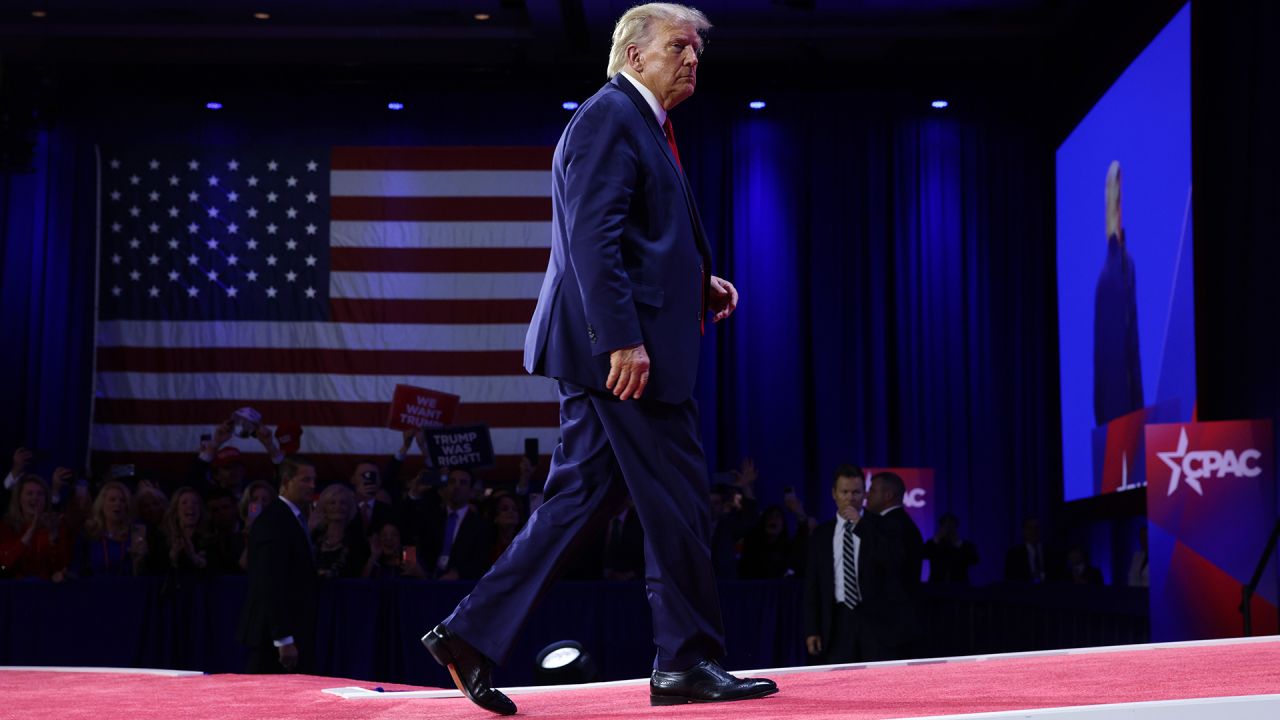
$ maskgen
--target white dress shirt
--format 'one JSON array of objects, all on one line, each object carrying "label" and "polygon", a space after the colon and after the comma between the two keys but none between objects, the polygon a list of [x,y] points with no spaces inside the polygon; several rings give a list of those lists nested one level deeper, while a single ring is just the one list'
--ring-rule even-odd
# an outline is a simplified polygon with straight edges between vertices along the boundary
[{"label": "white dress shirt", "polygon": [[[835,599],[837,603],[844,603],[845,598],[844,587],[844,558],[843,553],[844,549],[843,540],[846,526],[851,524],[842,516],[837,514],[833,543],[834,575]],[[855,533],[852,539],[854,556],[853,560],[854,566],[858,568],[858,561],[860,553],[860,537]]]},{"label": "white dress shirt", "polygon": [[653,93],[637,79],[633,77],[625,70],[618,73],[632,83],[645,99],[653,112],[658,122],[659,126],[664,126],[667,119],[667,113]]}]

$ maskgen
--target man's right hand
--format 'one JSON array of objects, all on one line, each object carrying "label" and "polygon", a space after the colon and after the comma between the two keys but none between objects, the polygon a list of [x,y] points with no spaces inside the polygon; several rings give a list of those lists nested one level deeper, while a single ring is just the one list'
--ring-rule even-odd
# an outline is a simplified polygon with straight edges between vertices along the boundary
[{"label": "man's right hand", "polygon": [[822,651],[822,641],[819,635],[806,636],[806,645],[808,653],[815,656],[820,654]]},{"label": "man's right hand", "polygon": [[838,514],[843,517],[849,522],[855,524],[859,522],[862,514],[859,508],[856,508],[852,506],[848,506],[841,509]]},{"label": "man's right hand", "polygon": [[621,400],[640,399],[649,380],[650,372],[650,361],[645,348],[642,344],[629,348],[623,348],[612,352],[610,356],[611,369],[606,382],[606,388]]},{"label": "man's right hand", "polygon": [[292,671],[297,667],[299,656],[295,642],[282,646],[278,648],[280,664],[288,671]]}]

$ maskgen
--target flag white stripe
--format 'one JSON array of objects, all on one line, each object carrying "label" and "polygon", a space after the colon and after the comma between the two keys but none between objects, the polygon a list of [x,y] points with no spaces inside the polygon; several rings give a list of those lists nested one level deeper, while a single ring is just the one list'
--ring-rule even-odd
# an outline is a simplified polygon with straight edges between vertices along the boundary
[{"label": "flag white stripe", "polygon": [[[193,454],[201,435],[210,432],[210,425],[140,425],[96,424],[92,433],[92,449],[103,451],[159,452],[189,452]],[[301,449],[303,453],[387,455],[401,440],[401,432],[385,428],[363,428],[320,426],[304,426]],[[523,455],[525,438],[538,437],[540,448],[547,452],[557,445],[560,435],[559,428],[490,428],[495,455]],[[231,444],[247,454],[264,453],[262,445],[253,439],[232,438]]]},{"label": "flag white stripe", "polygon": [[551,222],[446,222],[381,221],[330,221],[330,245],[335,247],[402,248],[551,248]]},{"label": "flag white stripe", "polygon": [[332,196],[432,197],[546,197],[550,195],[551,171],[483,171],[473,170],[439,171],[338,170],[331,172],[331,192]]},{"label": "flag white stripe", "polygon": [[291,373],[154,373],[109,371],[98,373],[98,399],[130,398],[148,400],[207,400],[225,398],[290,401],[357,402],[389,402],[398,383],[428,388],[460,396],[463,403],[503,403],[558,402],[558,389],[555,380],[531,375],[494,376],[383,376]]},{"label": "flag white stripe", "polygon": [[98,347],[243,348],[439,351],[506,351],[523,349],[527,324],[461,324],[455,325],[339,323],[307,322],[291,323],[247,321],[229,322],[111,320],[98,323]]},{"label": "flag white stripe", "polygon": [[330,295],[334,298],[349,298],[395,300],[452,300],[537,299],[544,279],[544,273],[457,273],[331,272],[330,277]]}]

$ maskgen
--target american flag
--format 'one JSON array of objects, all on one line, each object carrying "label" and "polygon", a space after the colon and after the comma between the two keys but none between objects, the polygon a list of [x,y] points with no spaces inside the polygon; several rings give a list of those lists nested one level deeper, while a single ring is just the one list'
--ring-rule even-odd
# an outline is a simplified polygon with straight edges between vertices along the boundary
[{"label": "american flag", "polygon": [[[201,148],[141,147],[101,148],[100,264],[94,414],[91,442],[96,470],[116,462],[131,462],[153,471],[184,472],[203,435],[241,406],[257,408],[268,426],[291,420],[303,425],[302,452],[319,460],[322,476],[344,477],[359,457],[384,457],[400,446],[400,434],[385,427],[391,397],[398,382],[460,395],[457,424],[488,423],[501,467],[514,465],[532,436],[546,455],[558,440],[556,390],[552,380],[527,376],[521,366],[523,339],[547,262],[550,242],[550,148],[455,147]],[[244,453],[264,453],[256,440],[232,440]]]}]

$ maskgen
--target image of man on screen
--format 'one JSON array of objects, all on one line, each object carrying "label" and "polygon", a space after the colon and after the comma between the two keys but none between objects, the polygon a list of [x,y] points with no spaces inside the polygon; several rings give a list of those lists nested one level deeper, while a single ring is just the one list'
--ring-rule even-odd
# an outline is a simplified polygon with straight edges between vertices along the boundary
[{"label": "image of man on screen", "polygon": [[1094,398],[1095,420],[1099,425],[1144,407],[1139,342],[1136,294],[1136,275],[1133,261],[1126,249],[1121,200],[1121,164],[1113,160],[1107,170],[1105,192],[1107,246],[1105,262],[1096,285],[1094,335]]}]

